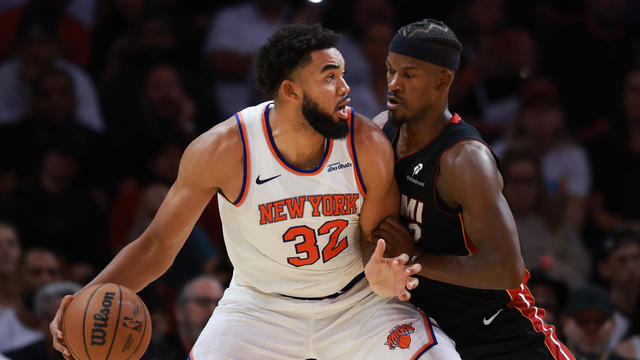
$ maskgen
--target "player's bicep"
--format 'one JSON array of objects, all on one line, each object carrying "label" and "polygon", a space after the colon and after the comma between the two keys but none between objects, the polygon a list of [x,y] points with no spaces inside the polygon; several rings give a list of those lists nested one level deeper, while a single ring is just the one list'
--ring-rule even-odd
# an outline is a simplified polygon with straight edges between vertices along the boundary
[{"label": "player's bicep", "polygon": [[360,144],[360,148],[357,148],[359,161],[366,189],[366,194],[361,211],[360,222],[363,236],[370,234],[385,217],[390,216],[397,217],[399,205],[399,191],[394,177],[393,168],[394,164],[393,151],[389,143],[379,129],[370,132]]},{"label": "player's bicep", "polygon": [[445,190],[446,194],[463,208],[462,219],[466,233],[477,247],[491,246],[493,242],[509,242],[510,246],[517,243],[517,236],[515,230],[515,224],[507,203],[502,194],[502,179],[492,154],[483,144],[476,142],[467,142],[459,145],[447,158],[443,158],[441,173],[443,177],[439,182]]}]

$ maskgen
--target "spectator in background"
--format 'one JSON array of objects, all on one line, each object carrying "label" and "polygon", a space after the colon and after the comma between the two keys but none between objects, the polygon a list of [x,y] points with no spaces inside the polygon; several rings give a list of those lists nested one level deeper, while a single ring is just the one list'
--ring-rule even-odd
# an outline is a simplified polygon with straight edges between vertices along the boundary
[{"label": "spectator in background", "polygon": [[[202,273],[212,273],[216,265],[219,261],[218,252],[202,228],[196,223],[185,244],[177,255],[172,266],[160,279],[163,284],[168,287],[169,297],[175,296],[182,285],[190,279]],[[139,237],[148,226],[156,213],[169,190],[169,186],[162,183],[154,183],[147,186],[142,192],[136,211],[133,224],[129,234],[129,240],[132,241]]]},{"label": "spectator in background", "polygon": [[579,287],[585,284],[590,274],[591,266],[590,256],[583,244],[577,232],[558,212],[558,208],[549,197],[547,193],[538,156],[532,151],[525,149],[510,148],[502,159],[505,188],[504,195],[511,208],[519,235],[521,251],[526,268],[539,270],[552,279],[564,282],[572,288]]},{"label": "spectator in background", "polygon": [[0,124],[20,121],[28,112],[32,103],[33,92],[32,87],[39,75],[46,67],[53,66],[67,72],[73,81],[73,89],[76,100],[74,108],[74,120],[93,131],[100,132],[104,131],[104,126],[96,92],[92,81],[86,73],[78,66],[62,58],[60,44],[55,34],[55,29],[51,24],[27,18],[19,24],[16,40],[17,44],[16,55],[0,64]]},{"label": "spectator in background", "polygon": [[179,359],[187,357],[196,340],[211,316],[223,294],[224,288],[219,280],[209,275],[202,275],[193,278],[184,284],[178,296],[174,309],[176,324],[176,332],[164,338],[153,337],[149,348],[143,357],[143,360],[168,360]]},{"label": "spectator in background", "polygon": [[21,168],[21,174],[23,178],[33,170],[29,167],[38,162],[42,152],[48,148],[57,144],[64,144],[79,156],[81,168],[86,173],[81,175],[83,183],[87,176],[98,182],[100,173],[98,164],[102,164],[100,136],[96,133],[75,121],[74,111],[76,103],[72,78],[63,70],[52,66],[46,68],[39,74],[34,83],[32,107],[29,117],[25,118],[17,124],[5,125],[0,135],[0,151],[10,153]]},{"label": "spectator in background", "polygon": [[[152,8],[142,13],[132,29],[122,35],[111,45],[105,59],[105,63],[99,78],[100,88],[111,91],[124,90],[132,91],[126,87],[137,83],[147,73],[150,68],[159,62],[163,62],[178,65],[182,60],[177,47],[177,39],[173,23],[172,17],[160,8]],[[118,82],[125,82],[125,84],[118,86]],[[139,90],[139,86],[132,89]]]},{"label": "spectator in background", "polygon": [[19,290],[18,275],[18,268],[21,257],[22,250],[17,232],[14,226],[8,223],[0,221],[0,324],[2,323],[3,313],[6,309],[11,307],[17,300]]},{"label": "spectator in background", "polygon": [[640,300],[640,238],[632,232],[627,231],[613,232],[605,238],[597,255],[599,259],[598,264],[598,275],[606,282],[611,300],[614,306],[615,327],[607,349],[611,350],[615,348],[623,338],[627,336],[632,328],[632,320],[640,315],[638,311],[638,304]]},{"label": "spectator in background", "polygon": [[[607,125],[602,123],[618,103],[619,93],[625,74],[629,69],[634,53],[639,54],[638,49],[632,49],[633,34],[629,32],[625,19],[626,5],[634,2],[623,0],[588,0],[580,2],[584,5],[581,21],[577,24],[565,21],[556,22],[555,26],[545,26],[541,39],[546,55],[542,64],[544,74],[554,80],[561,90],[567,112],[567,128],[581,142],[600,135]],[[587,81],[591,86],[579,86]],[[594,71],[594,69],[607,69],[607,71]]]},{"label": "spectator in background", "polygon": [[220,112],[216,118],[226,119],[240,109],[248,106],[255,101],[256,94],[253,78],[253,59],[260,47],[265,44],[268,37],[288,21],[291,16],[286,0],[251,0],[232,5],[221,9],[213,16],[204,45],[204,51],[208,66],[214,77],[213,98]]},{"label": "spectator in background", "polygon": [[[77,0],[72,4],[67,0],[29,0],[0,11],[0,59],[7,59],[19,35],[22,23],[34,21],[47,24],[46,26],[51,28],[55,37],[59,38],[63,57],[82,68],[86,68],[89,62],[91,43],[91,28],[84,22],[91,21],[89,13],[90,9],[83,8],[82,4],[90,8],[93,1],[83,0],[81,5]],[[75,14],[66,13],[67,9]]]},{"label": "spectator in background", "polygon": [[108,53],[114,42],[126,34],[132,32],[145,10],[145,0],[109,0],[100,2],[95,30],[94,31],[94,37],[90,70],[94,78],[99,78],[103,70]]},{"label": "spectator in background", "polygon": [[42,340],[44,335],[39,329],[40,321],[34,311],[34,297],[37,290],[44,285],[61,279],[61,264],[53,252],[44,248],[32,248],[25,251],[19,270],[20,284],[20,301],[16,302],[12,307],[4,310],[0,315],[0,352],[5,353]]},{"label": "spectator in background", "polygon": [[64,256],[69,268],[69,278],[83,284],[88,276],[92,276],[96,268],[101,266],[107,259],[106,244],[103,236],[104,224],[97,205],[84,188],[77,185],[78,160],[74,153],[61,147],[53,147],[43,152],[35,177],[26,181],[7,197],[6,201],[0,204],[0,213],[15,223],[21,235],[23,247],[44,246],[49,247]]},{"label": "spectator in background", "polygon": [[[34,312],[38,320],[38,330],[43,334],[47,334],[49,330],[48,325],[55,315],[61,300],[64,296],[73,294],[80,290],[82,286],[76,283],[67,281],[54,281],[42,286],[36,291],[34,299]],[[64,360],[63,356],[52,347],[52,338],[49,336],[45,336],[40,340],[5,353],[12,360]]]},{"label": "spectator in background", "polygon": [[591,215],[598,234],[617,228],[626,228],[632,230],[640,236],[640,186],[640,122],[640,66],[630,71],[626,76],[622,99],[622,114],[618,115],[613,114],[613,118],[620,119],[617,127],[613,127],[606,136],[595,142],[590,155],[594,159],[595,188],[591,201]]},{"label": "spectator in background", "polygon": [[467,116],[490,143],[504,132],[516,117],[520,106],[518,92],[524,81],[537,72],[537,45],[531,35],[525,31],[513,29],[507,29],[497,33],[479,44],[473,56],[473,61],[465,64],[457,74],[451,93],[450,100],[452,104]]},{"label": "spectator in background", "polygon": [[594,285],[588,285],[572,292],[569,297],[563,324],[563,330],[568,348],[572,351],[577,360],[626,360],[618,355],[608,350],[608,344],[616,324],[613,316],[613,305],[605,290]]},{"label": "spectator in background", "polygon": [[548,192],[555,200],[557,205],[561,210],[561,218],[571,225],[578,232],[582,231],[586,212],[586,203],[591,187],[591,178],[590,161],[584,148],[579,144],[573,141],[566,128],[565,119],[565,111],[558,91],[554,84],[548,80],[536,78],[528,81],[524,84],[521,93],[521,104],[518,117],[510,128],[505,138],[493,144],[494,151],[501,157],[511,146],[522,145],[530,146],[541,159],[542,173]]}]

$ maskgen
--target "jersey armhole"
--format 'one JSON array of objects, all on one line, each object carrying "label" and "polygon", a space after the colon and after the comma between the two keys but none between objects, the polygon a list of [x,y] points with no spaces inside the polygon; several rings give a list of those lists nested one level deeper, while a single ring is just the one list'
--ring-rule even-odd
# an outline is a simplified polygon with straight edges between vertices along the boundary
[{"label": "jersey armhole", "polygon": [[354,164],[354,173],[356,181],[358,188],[364,197],[366,194],[366,190],[357,159],[354,134],[355,134],[355,113],[352,108],[349,108],[349,125],[348,146],[349,152],[351,157]]},{"label": "jersey armhole", "polygon": [[241,191],[236,200],[230,203],[237,207],[241,206],[245,199],[248,192],[249,185],[250,167],[250,160],[248,144],[247,140],[246,129],[242,115],[240,112],[235,114],[236,121],[242,144],[243,150],[243,179]]}]

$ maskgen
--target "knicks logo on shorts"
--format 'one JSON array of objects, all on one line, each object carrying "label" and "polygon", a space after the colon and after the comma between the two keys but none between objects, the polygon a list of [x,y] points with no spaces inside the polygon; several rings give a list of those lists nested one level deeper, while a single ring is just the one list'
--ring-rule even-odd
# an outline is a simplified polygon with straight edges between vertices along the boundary
[{"label": "knicks logo on shorts", "polygon": [[411,335],[415,330],[415,328],[411,326],[413,324],[404,324],[394,327],[389,333],[387,337],[387,342],[384,343],[389,347],[389,350],[395,350],[396,348],[405,349],[409,348],[411,341]]}]

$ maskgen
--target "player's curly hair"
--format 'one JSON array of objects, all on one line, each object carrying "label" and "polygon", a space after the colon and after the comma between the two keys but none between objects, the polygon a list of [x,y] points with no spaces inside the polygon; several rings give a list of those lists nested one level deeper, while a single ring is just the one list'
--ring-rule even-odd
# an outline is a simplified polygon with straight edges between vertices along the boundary
[{"label": "player's curly hair", "polygon": [[289,79],[293,71],[299,67],[311,61],[311,51],[336,47],[341,37],[331,30],[322,28],[320,25],[294,24],[286,25],[270,37],[265,45],[258,52],[256,63],[256,83],[259,90],[270,96],[276,97],[280,85],[285,79]]},{"label": "player's curly hair", "polygon": [[399,29],[398,32],[401,35],[414,40],[422,41],[426,41],[436,45],[444,46],[458,52],[462,52],[462,45],[452,30],[447,25],[440,21],[431,19],[423,19],[423,20],[409,24]]}]

